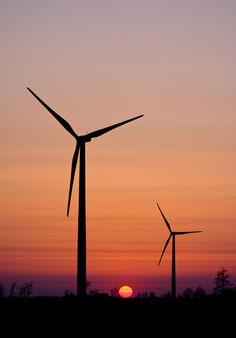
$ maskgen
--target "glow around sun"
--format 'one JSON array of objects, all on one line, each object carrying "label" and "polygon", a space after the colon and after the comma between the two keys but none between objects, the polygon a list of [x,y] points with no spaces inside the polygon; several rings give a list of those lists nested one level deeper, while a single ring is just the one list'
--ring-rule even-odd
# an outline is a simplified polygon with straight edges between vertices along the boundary
[{"label": "glow around sun", "polygon": [[132,296],[133,292],[132,288],[128,286],[122,286],[119,290],[119,295],[123,298],[130,298]]}]

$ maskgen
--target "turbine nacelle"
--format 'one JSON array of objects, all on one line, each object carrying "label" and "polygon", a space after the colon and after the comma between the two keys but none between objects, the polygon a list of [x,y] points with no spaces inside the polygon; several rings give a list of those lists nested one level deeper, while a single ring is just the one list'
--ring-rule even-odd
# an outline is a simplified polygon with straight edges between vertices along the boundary
[{"label": "turbine nacelle", "polygon": [[91,136],[88,135],[90,134],[86,135],[78,136],[76,139],[79,144],[82,143],[92,142],[90,141],[92,140]]}]

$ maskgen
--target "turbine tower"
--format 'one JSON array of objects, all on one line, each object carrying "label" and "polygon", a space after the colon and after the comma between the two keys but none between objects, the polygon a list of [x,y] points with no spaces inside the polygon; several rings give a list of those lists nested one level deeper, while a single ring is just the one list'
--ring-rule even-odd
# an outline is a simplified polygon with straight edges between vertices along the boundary
[{"label": "turbine tower", "polygon": [[199,233],[203,231],[195,231],[175,232],[171,229],[170,225],[162,211],[158,203],[157,204],[158,208],[170,233],[170,234],[167,240],[161,255],[158,265],[159,266],[162,260],[163,256],[171,238],[172,238],[172,271],[171,290],[171,294],[172,298],[176,298],[176,264],[175,245],[175,236],[180,235],[190,234],[195,233]]},{"label": "turbine tower", "polygon": [[73,186],[74,179],[79,153],[80,151],[79,172],[79,197],[78,220],[78,235],[77,258],[77,296],[81,298],[86,297],[86,176],[85,165],[86,159],[85,157],[86,143],[91,141],[92,139],[100,136],[108,132],[125,124],[135,120],[142,117],[144,115],[140,115],[135,117],[113,125],[97,130],[85,135],[78,135],[72,128],[69,123],[54,111],[43,101],[29,88],[27,88],[36,99],[41,103],[68,132],[73,136],[76,141],[76,145],[74,153],[72,160],[70,182],[68,199],[67,210],[67,217],[69,216],[71,197]]}]

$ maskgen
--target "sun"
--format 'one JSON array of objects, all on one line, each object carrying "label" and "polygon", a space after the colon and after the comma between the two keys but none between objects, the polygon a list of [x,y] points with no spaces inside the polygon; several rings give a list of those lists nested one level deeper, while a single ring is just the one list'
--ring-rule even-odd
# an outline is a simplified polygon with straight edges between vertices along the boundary
[{"label": "sun", "polygon": [[132,288],[128,286],[122,286],[119,290],[119,295],[123,298],[130,298],[132,296],[133,292]]}]

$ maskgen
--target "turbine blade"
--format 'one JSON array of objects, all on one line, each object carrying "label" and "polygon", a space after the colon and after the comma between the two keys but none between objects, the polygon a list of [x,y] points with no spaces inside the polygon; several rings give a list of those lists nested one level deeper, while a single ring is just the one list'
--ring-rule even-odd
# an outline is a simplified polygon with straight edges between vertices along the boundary
[{"label": "turbine blade", "polygon": [[173,232],[173,234],[177,235],[181,235],[195,233],[199,233],[203,231],[188,231],[186,232]]},{"label": "turbine blade", "polygon": [[166,224],[168,229],[169,229],[170,233],[172,233],[172,231],[169,223],[165,217],[158,203],[156,203],[163,218]]},{"label": "turbine blade", "polygon": [[98,137],[108,132],[125,124],[135,120],[144,116],[145,115],[140,115],[135,117],[124,121],[107,127],[94,131],[86,135],[87,136],[93,138]]},{"label": "turbine blade", "polygon": [[27,88],[36,99],[48,110],[61,125],[74,137],[77,138],[78,136],[74,131],[68,122],[64,119],[58,114],[54,111],[43,101],[29,88],[27,86]]},{"label": "turbine blade", "polygon": [[164,254],[170,240],[172,236],[172,232],[167,240],[161,255],[158,265],[159,266],[162,260],[162,258]]},{"label": "turbine blade", "polygon": [[72,192],[74,179],[76,169],[78,158],[80,146],[78,142],[77,142],[75,150],[72,161],[71,170],[70,184],[69,191],[68,199],[67,212],[67,217],[69,216],[70,206]]}]

